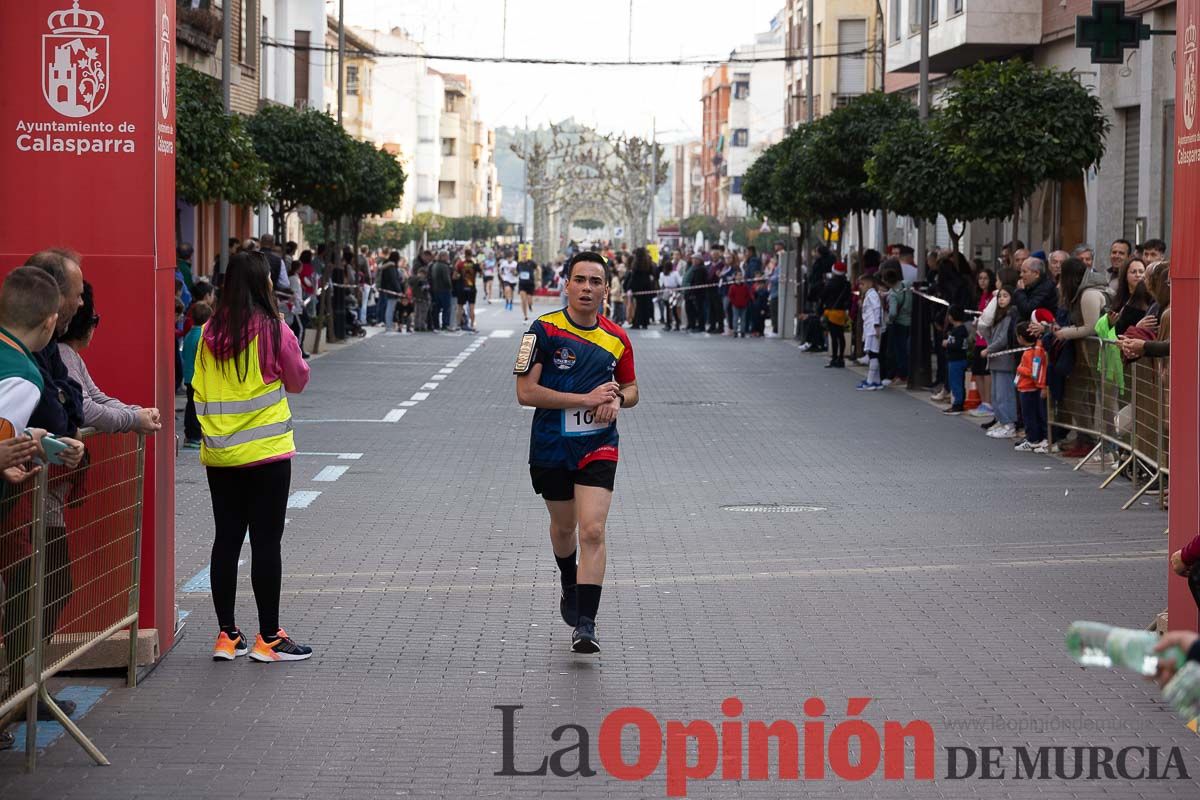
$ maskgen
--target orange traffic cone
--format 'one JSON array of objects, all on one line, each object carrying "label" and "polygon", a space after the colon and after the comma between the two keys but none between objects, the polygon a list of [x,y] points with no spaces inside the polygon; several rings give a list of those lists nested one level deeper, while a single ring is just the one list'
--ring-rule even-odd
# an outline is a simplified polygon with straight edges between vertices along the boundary
[{"label": "orange traffic cone", "polygon": [[982,399],[975,382],[974,376],[972,374],[969,384],[969,388],[964,403],[964,409],[969,411],[979,407],[982,403]]}]

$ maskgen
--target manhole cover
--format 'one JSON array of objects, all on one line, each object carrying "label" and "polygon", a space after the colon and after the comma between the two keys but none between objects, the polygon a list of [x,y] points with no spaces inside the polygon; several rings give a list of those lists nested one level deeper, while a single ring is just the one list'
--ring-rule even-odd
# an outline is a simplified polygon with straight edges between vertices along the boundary
[{"label": "manhole cover", "polygon": [[792,513],[825,511],[826,508],[818,506],[790,504],[748,504],[746,505],[732,505],[722,506],[723,510],[734,512],[757,513]]}]

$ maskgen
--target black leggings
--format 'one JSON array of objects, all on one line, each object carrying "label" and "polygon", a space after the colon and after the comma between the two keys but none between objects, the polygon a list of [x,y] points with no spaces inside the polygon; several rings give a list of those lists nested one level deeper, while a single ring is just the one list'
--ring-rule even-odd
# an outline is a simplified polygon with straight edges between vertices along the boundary
[{"label": "black leggings", "polygon": [[219,626],[234,627],[238,558],[248,527],[252,551],[251,580],[258,609],[260,632],[266,637],[275,635],[279,627],[279,601],[281,586],[281,542],[290,484],[291,461],[287,459],[250,467],[207,467],[207,475],[211,494],[216,531],[212,550],[210,572],[212,595]]},{"label": "black leggings", "polygon": [[835,361],[843,360],[845,348],[845,330],[844,326],[839,326],[831,323],[828,325],[830,336],[831,359]]}]

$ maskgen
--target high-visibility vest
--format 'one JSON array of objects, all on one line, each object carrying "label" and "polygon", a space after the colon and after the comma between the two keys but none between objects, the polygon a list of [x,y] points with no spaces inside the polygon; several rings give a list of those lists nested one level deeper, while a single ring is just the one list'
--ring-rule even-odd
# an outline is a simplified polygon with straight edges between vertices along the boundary
[{"label": "high-visibility vest", "polygon": [[200,459],[205,466],[226,467],[246,465],[294,452],[293,424],[285,390],[280,379],[266,384],[260,368],[257,335],[247,346],[247,366],[245,380],[240,380],[233,359],[223,362],[215,357],[202,335],[197,351],[192,385],[197,416],[202,430]]}]

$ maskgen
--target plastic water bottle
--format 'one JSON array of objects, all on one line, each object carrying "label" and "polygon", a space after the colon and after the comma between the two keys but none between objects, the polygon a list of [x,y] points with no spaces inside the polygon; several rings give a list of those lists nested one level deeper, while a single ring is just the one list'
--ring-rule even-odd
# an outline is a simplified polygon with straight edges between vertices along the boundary
[{"label": "plastic water bottle", "polygon": [[1178,670],[1172,680],[1167,683],[1163,690],[1163,697],[1176,711],[1183,718],[1190,721],[1200,717],[1200,662],[1189,661]]},{"label": "plastic water bottle", "polygon": [[1152,676],[1156,673],[1159,656],[1174,655],[1177,664],[1184,664],[1185,654],[1177,647],[1169,649],[1162,654],[1155,653],[1154,649],[1159,640],[1158,634],[1150,631],[1121,628],[1097,622],[1077,621],[1070,625],[1066,634],[1067,651],[1075,661],[1083,666],[1110,667],[1117,666],[1131,670],[1145,676]]}]

